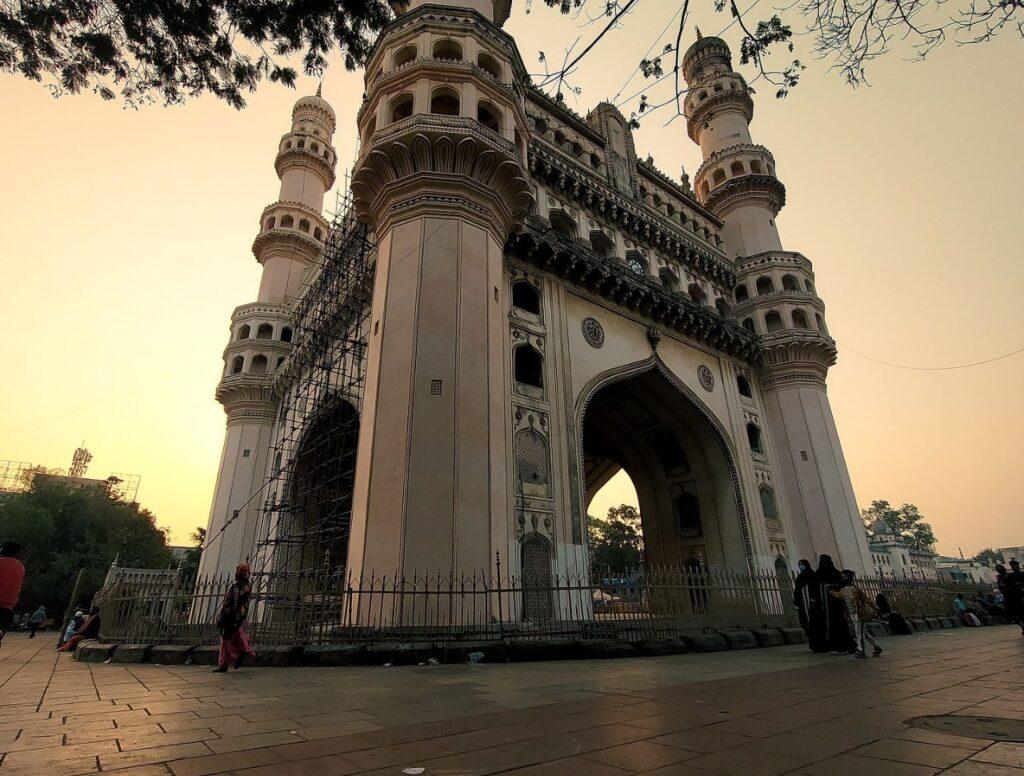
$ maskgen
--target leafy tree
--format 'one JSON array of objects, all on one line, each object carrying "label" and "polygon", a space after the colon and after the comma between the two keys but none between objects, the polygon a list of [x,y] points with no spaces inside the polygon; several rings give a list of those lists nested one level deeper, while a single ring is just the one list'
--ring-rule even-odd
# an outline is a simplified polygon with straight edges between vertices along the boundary
[{"label": "leafy tree", "polygon": [[91,488],[72,488],[57,478],[36,477],[28,491],[9,495],[0,504],[0,540],[17,540],[23,547],[22,558],[26,567],[26,576],[19,607],[30,611],[42,603],[52,615],[59,615],[66,607],[79,570],[84,571],[78,604],[85,604],[100,587],[115,557],[119,558],[119,565],[147,568],[166,568],[173,562],[164,531],[156,526],[155,517],[147,510],[114,499],[107,492]]},{"label": "leafy tree", "polygon": [[590,544],[592,566],[600,571],[623,572],[636,569],[642,564],[643,552],[643,540],[640,514],[634,506],[623,504],[609,509],[607,517],[603,519],[588,515],[587,522]]},{"label": "leafy tree", "polygon": [[1003,556],[1000,552],[991,548],[986,548],[977,553],[972,559],[973,561],[989,565],[993,565],[999,563],[1005,563]]},{"label": "leafy tree", "polygon": [[882,519],[890,528],[892,533],[900,538],[910,548],[923,551],[931,551],[937,542],[931,525],[926,522],[916,506],[912,504],[903,504],[897,510],[886,500],[875,500],[871,506],[861,511],[866,530],[870,528],[877,520]]},{"label": "leafy tree", "polygon": [[297,72],[284,62],[300,54],[306,74],[321,74],[333,49],[340,48],[346,68],[353,69],[365,60],[376,34],[391,18],[385,0],[328,0],[235,2],[231,0],[28,0],[22,2],[0,2],[0,69],[46,83],[55,96],[91,89],[105,99],[114,99],[118,90],[126,104],[133,105],[158,99],[170,105],[209,91],[238,109],[245,105],[243,92],[252,92],[264,78],[292,86]]},{"label": "leafy tree", "polygon": [[201,556],[202,548],[206,538],[206,528],[198,527],[189,535],[194,545],[194,546],[186,551],[180,563],[179,567],[182,579],[194,579],[197,575]]}]

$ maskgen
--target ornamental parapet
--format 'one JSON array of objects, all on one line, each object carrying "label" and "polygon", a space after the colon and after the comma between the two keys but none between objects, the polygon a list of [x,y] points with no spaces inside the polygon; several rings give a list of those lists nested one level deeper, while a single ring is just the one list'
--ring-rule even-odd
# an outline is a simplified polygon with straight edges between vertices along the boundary
[{"label": "ornamental parapet", "polygon": [[682,334],[710,347],[754,364],[759,354],[758,337],[727,318],[679,293],[666,288],[649,277],[637,274],[621,261],[599,255],[575,240],[552,230],[543,219],[532,216],[526,219],[524,229],[509,236],[505,249],[507,254],[553,274],[592,294],[603,298],[644,317],[654,324]]},{"label": "ornamental parapet", "polygon": [[825,305],[815,292],[803,290],[792,290],[782,289],[756,295],[742,302],[737,302],[734,307],[734,313],[737,317],[741,317],[752,310],[767,306],[776,306],[780,304],[789,303],[795,305],[808,305],[823,315],[825,311]]},{"label": "ornamental parapet", "polygon": [[255,316],[262,317],[270,317],[282,319],[290,319],[292,316],[292,311],[290,306],[270,303],[266,302],[254,302],[241,305],[235,308],[230,319],[234,322]]},{"label": "ornamental parapet", "polygon": [[400,83],[414,72],[421,69],[434,70],[445,76],[457,73],[475,77],[492,87],[518,98],[523,96],[522,91],[517,85],[506,83],[475,63],[463,60],[440,59],[432,57],[418,57],[389,71],[376,72],[367,83],[367,93],[378,88],[382,89],[393,87],[396,83]]},{"label": "ornamental parapet", "polygon": [[721,218],[735,206],[759,202],[767,206],[775,216],[786,203],[786,187],[772,175],[748,174],[729,179],[717,185],[704,199],[704,205]]},{"label": "ornamental parapet", "polygon": [[699,167],[694,178],[695,182],[701,179],[710,168],[732,157],[741,156],[747,157],[753,155],[768,161],[772,166],[771,170],[764,171],[773,175],[775,162],[773,154],[765,147],[759,144],[743,143],[726,147],[712,153]]},{"label": "ornamental parapet", "polygon": [[[335,172],[336,152],[330,144],[315,138],[311,135],[305,135],[297,133],[290,133],[284,137],[300,137],[303,141],[303,146],[299,147],[296,141],[283,140],[284,143],[292,142],[291,147],[284,147],[280,149],[275,159],[275,170],[280,178],[289,169],[301,169],[311,172],[321,179],[325,189],[330,189],[335,183]],[[318,146],[316,151],[310,146],[314,145]]]},{"label": "ornamental parapet", "polygon": [[700,244],[696,235],[686,234],[683,229],[640,203],[625,197],[572,161],[564,159],[543,144],[532,138],[530,145],[530,171],[535,177],[571,198],[582,208],[605,220],[615,223],[629,238],[666,254],[696,273],[730,287],[736,284],[731,264],[723,256],[712,253],[711,249]]},{"label": "ornamental parapet", "polygon": [[736,275],[741,276],[771,268],[798,268],[813,276],[813,269],[811,261],[798,252],[788,251],[768,251],[748,256],[735,258]]},{"label": "ornamental parapet", "polygon": [[351,187],[356,211],[364,221],[373,223],[379,234],[385,231],[396,215],[415,209],[462,208],[464,213],[491,228],[504,239],[511,227],[525,216],[533,199],[533,190],[521,156],[513,143],[473,119],[466,117],[415,114],[375,132],[364,146],[356,163]]}]

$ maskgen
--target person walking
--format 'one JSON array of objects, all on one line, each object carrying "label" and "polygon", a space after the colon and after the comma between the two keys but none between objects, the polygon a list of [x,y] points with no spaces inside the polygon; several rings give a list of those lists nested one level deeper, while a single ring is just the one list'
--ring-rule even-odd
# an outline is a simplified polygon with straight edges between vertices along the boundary
[{"label": "person walking", "polygon": [[1019,561],[1015,559],[1010,561],[1010,572],[1005,574],[1004,581],[1005,587],[1004,591],[1005,608],[1010,622],[1019,625],[1021,629],[1021,635],[1024,636],[1024,574],[1021,570]]},{"label": "person walking", "polygon": [[0,644],[7,632],[13,629],[14,623],[14,610],[20,596],[26,569],[18,557],[22,548],[19,543],[12,541],[5,541],[0,547]]},{"label": "person walking", "polygon": [[57,652],[64,652],[73,651],[82,640],[93,640],[98,638],[101,624],[99,607],[93,606],[90,610],[88,616],[83,623],[65,643],[57,648]]},{"label": "person walking", "polygon": [[29,638],[35,638],[37,630],[43,626],[46,620],[46,610],[44,606],[40,605],[29,618],[29,629],[30,633]]},{"label": "person walking", "polygon": [[236,567],[235,578],[226,594],[216,621],[216,625],[221,635],[218,665],[214,672],[224,673],[232,663],[236,670],[240,669],[246,656],[256,657],[251,647],[244,626],[252,593],[249,565],[243,562]]},{"label": "person walking", "polygon": [[862,589],[857,585],[855,574],[852,570],[846,569],[841,572],[841,585],[838,590],[831,591],[831,597],[844,602],[849,628],[856,645],[855,657],[860,658],[866,658],[865,642],[869,642],[873,647],[873,657],[881,656],[883,649],[867,630],[866,622],[876,617],[877,612]]},{"label": "person walking", "polygon": [[815,580],[814,572],[808,560],[802,558],[798,563],[798,573],[795,579],[794,595],[793,599],[801,627],[809,638],[810,636],[810,621],[809,617],[811,608],[811,588]]}]

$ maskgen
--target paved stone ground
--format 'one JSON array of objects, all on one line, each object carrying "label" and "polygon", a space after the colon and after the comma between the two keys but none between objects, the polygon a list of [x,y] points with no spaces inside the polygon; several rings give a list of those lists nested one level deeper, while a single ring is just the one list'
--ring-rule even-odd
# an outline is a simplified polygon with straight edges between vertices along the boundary
[{"label": "paved stone ground", "polygon": [[876,660],[814,655],[799,647],[622,660],[423,667],[249,669],[221,676],[201,667],[78,663],[53,651],[53,639],[10,635],[0,653],[0,776],[113,772],[121,776],[198,776],[219,773],[290,775],[403,774],[422,767],[424,776],[503,773],[525,776],[703,775],[910,776],[933,774],[1024,776],[1024,744],[952,736],[908,726],[904,721],[920,715],[967,714],[1024,720],[1024,640],[1012,626],[886,639],[886,655]]}]

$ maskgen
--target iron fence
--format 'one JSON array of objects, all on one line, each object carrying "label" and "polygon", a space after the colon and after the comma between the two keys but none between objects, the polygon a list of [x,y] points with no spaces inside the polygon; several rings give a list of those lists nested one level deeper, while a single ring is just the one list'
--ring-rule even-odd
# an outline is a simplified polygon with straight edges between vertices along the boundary
[{"label": "iron fence", "polygon": [[[260,644],[401,643],[441,643],[471,641],[604,638],[634,641],[712,632],[797,625],[791,576],[774,572],[751,573],[683,568],[663,568],[631,573],[557,576],[542,580],[482,573],[455,577],[439,575],[378,576],[346,581],[332,574],[255,576],[247,628],[253,641]],[[214,623],[230,579],[222,577],[180,581],[117,581],[97,593],[104,641],[123,643],[213,644],[218,636]],[[860,583],[872,597],[883,591],[893,609],[907,616],[951,616],[957,592],[973,597],[980,587],[949,582],[866,578]]]}]

